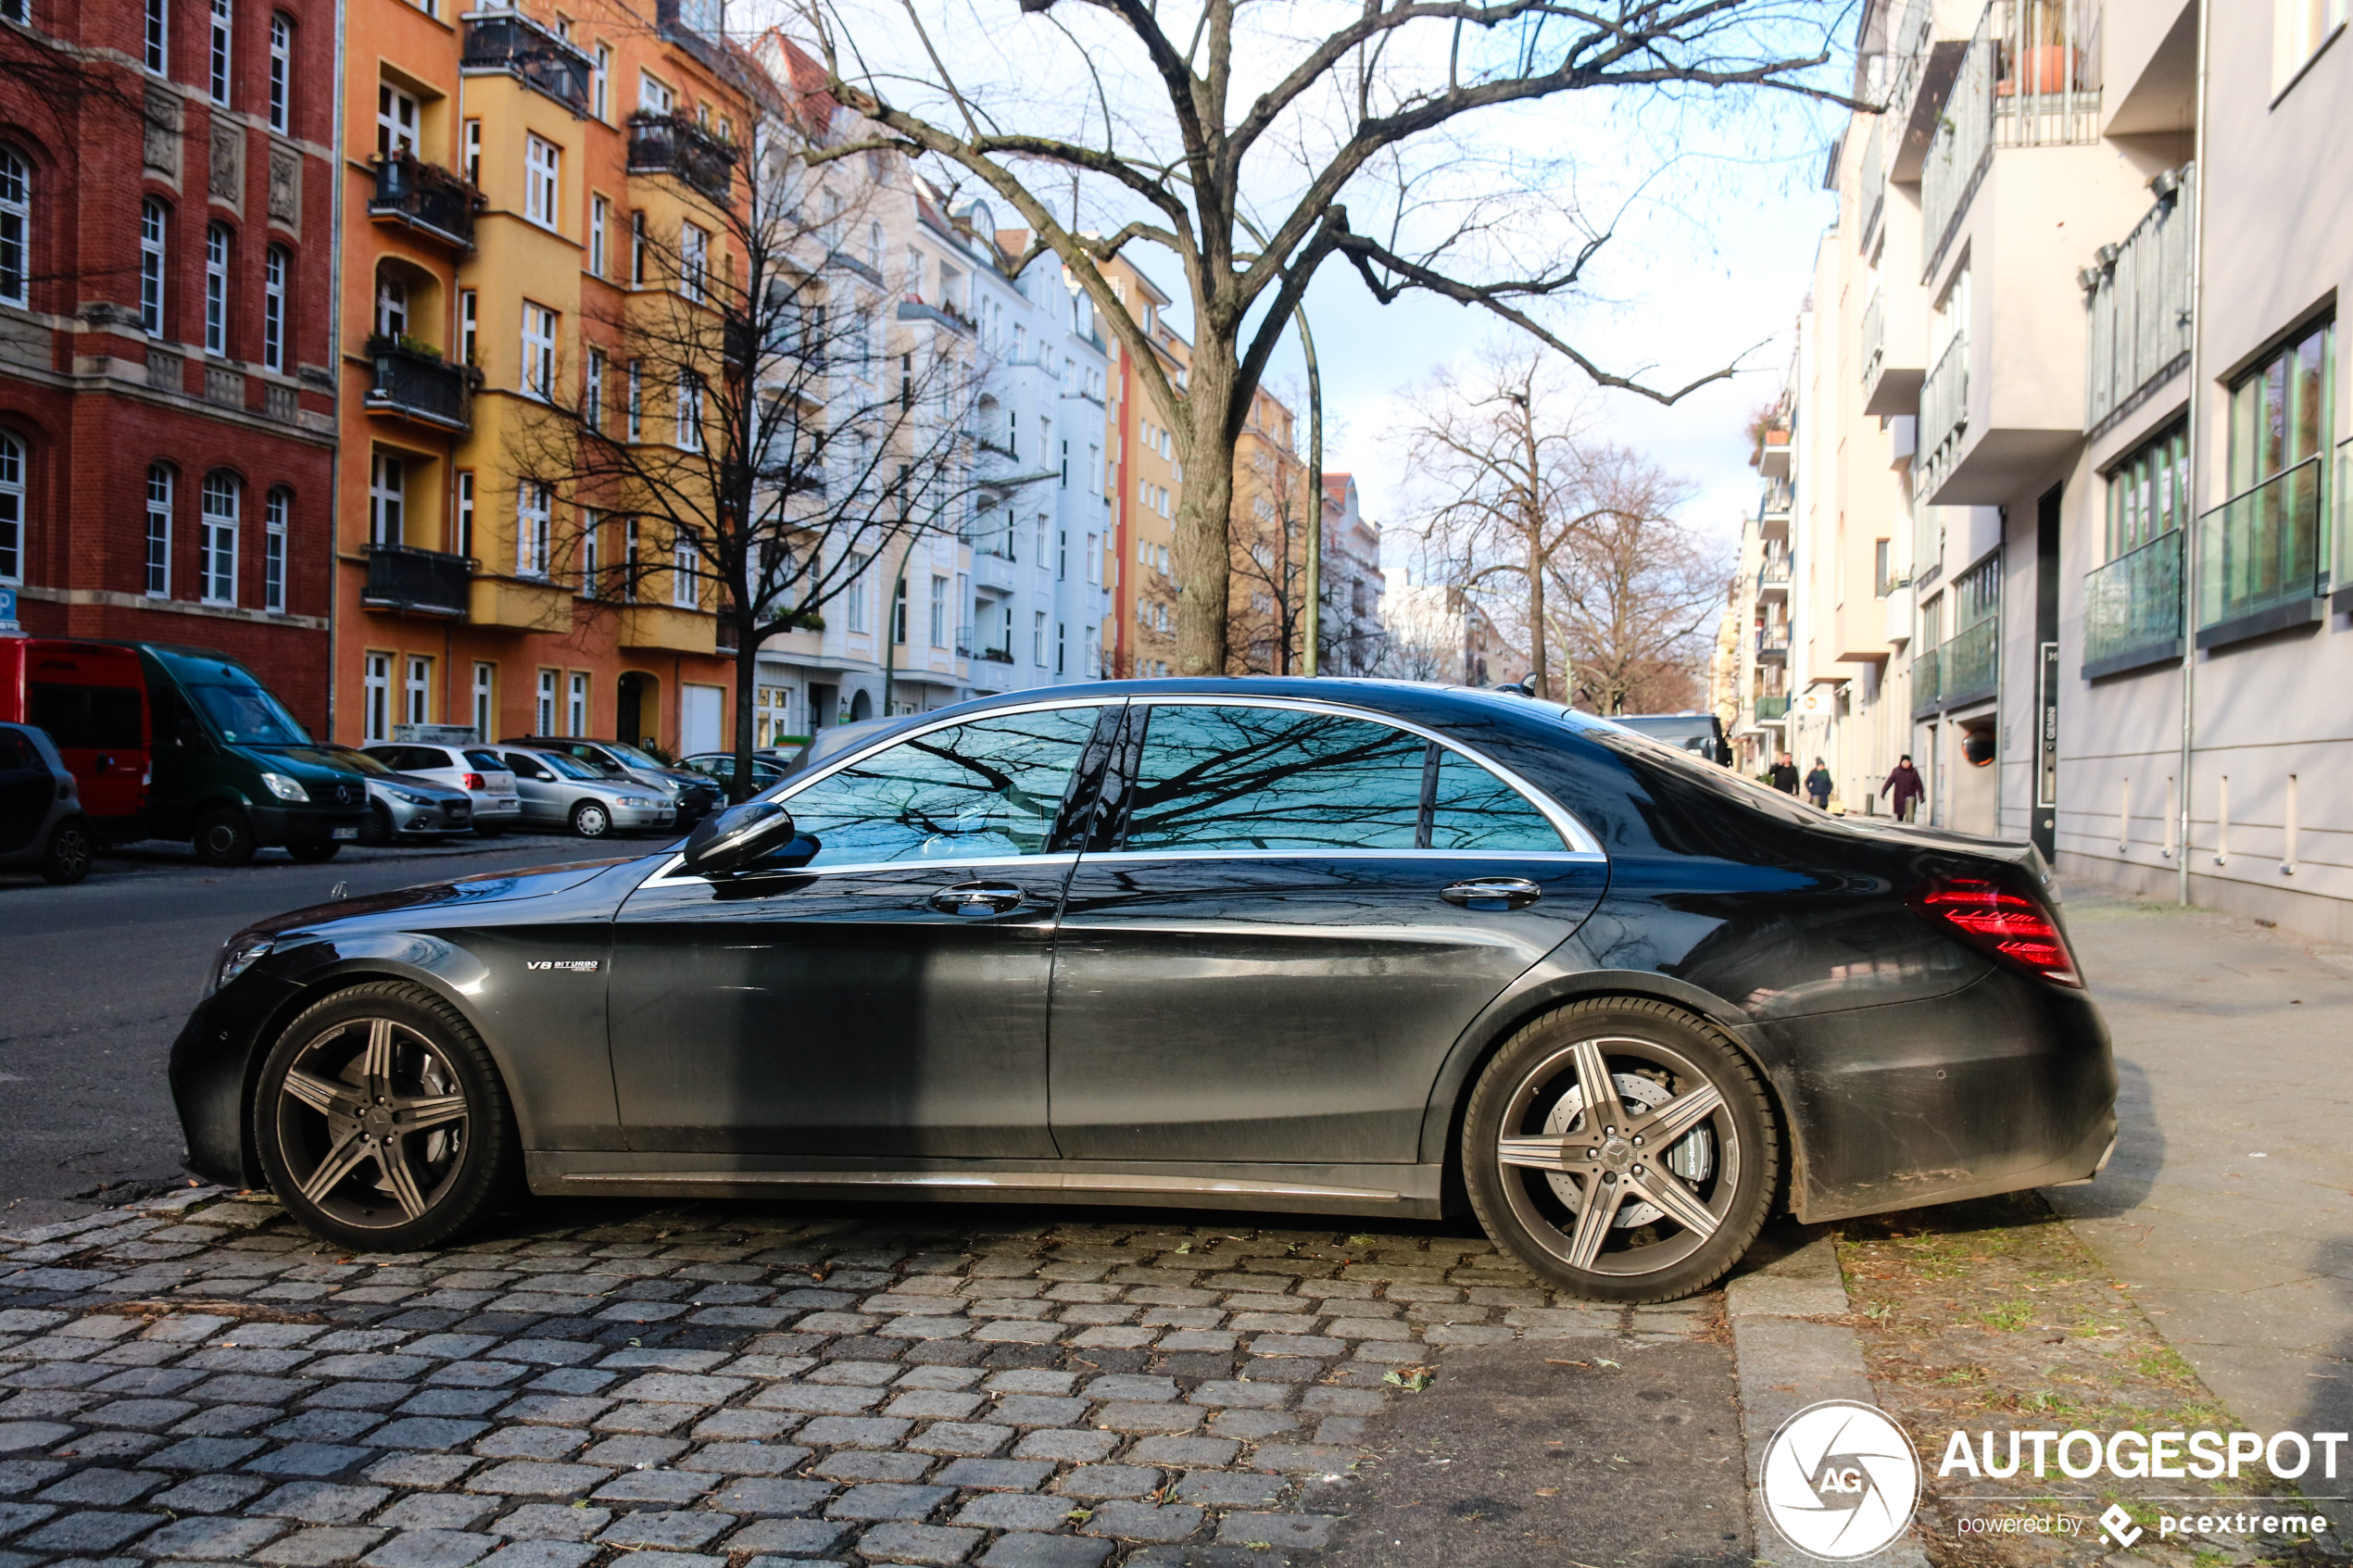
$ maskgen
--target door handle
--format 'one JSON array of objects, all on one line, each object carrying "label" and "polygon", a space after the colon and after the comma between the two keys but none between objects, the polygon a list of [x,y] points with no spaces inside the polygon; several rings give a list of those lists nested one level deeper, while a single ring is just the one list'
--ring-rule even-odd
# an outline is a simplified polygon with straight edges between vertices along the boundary
[{"label": "door handle", "polygon": [[928,901],[935,909],[965,918],[978,918],[1016,909],[1027,900],[1024,889],[1012,884],[974,883],[942,889],[930,895]]},{"label": "door handle", "polygon": [[1467,879],[1442,889],[1438,896],[1445,902],[1476,911],[1501,912],[1520,909],[1535,903],[1541,898],[1541,890],[1536,883],[1522,877],[1501,876]]}]

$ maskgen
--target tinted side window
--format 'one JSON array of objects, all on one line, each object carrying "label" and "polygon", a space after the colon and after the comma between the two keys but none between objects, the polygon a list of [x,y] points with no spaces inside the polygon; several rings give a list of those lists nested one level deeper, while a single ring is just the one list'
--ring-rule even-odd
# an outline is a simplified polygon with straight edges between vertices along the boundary
[{"label": "tinted side window", "polygon": [[526,754],[507,754],[507,768],[519,777],[537,781],[550,781],[555,776],[535,759]]},{"label": "tinted side window", "polygon": [[1561,852],[1566,847],[1558,832],[1529,800],[1485,767],[1453,751],[1441,751],[1432,806],[1430,847],[1435,850],[1529,852]]},{"label": "tinted side window", "polygon": [[47,774],[49,769],[29,738],[20,732],[10,728],[0,728],[0,772],[32,771]]},{"label": "tinted side window", "polygon": [[799,834],[816,840],[821,848],[809,863],[815,866],[1038,854],[1044,851],[1100,710],[1092,707],[1004,715],[931,732],[882,751],[803,789],[784,801]]},{"label": "tinted side window", "polygon": [[1127,850],[1240,851],[1244,850],[1414,849],[1416,842],[1427,742],[1383,724],[1329,714],[1250,707],[1162,706],[1151,710],[1125,842]]},{"label": "tinted side window", "polygon": [[136,750],[145,748],[141,696],[135,688],[31,682],[29,688],[29,721],[47,732],[57,747]]}]

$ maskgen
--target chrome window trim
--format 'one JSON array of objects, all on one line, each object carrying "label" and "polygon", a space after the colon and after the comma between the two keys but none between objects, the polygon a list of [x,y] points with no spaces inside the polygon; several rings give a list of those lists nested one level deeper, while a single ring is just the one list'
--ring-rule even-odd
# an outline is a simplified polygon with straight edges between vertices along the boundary
[{"label": "chrome window trim", "polygon": [[[1073,866],[1080,857],[1074,852],[1032,856],[985,856],[853,863],[779,871],[779,874],[804,875],[813,877],[926,869],[955,869],[999,866]],[[668,886],[709,886],[709,883],[701,876],[673,874],[674,867],[684,859],[678,855],[638,886],[642,889]]]},{"label": "chrome window trim", "polygon": [[1127,850],[1087,853],[1082,858],[1088,865],[1169,859],[1470,859],[1514,862],[1537,862],[1572,864],[1606,864],[1606,856],[1598,850],[1512,851],[1506,850],[1458,850],[1405,847],[1390,848],[1326,848],[1305,847],[1277,849]]}]

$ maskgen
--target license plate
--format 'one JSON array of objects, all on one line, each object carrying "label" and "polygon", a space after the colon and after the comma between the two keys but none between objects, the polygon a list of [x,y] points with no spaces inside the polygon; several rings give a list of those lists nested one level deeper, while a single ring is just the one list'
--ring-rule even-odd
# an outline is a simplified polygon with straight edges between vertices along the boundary
[{"label": "license plate", "polygon": [[332,830],[332,839],[356,841],[360,832],[357,826],[350,827],[336,827]]}]

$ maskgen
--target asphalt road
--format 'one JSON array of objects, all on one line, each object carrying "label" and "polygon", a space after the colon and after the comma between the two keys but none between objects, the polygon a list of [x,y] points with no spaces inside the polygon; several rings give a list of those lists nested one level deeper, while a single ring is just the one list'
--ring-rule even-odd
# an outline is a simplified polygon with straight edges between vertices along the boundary
[{"label": "asphalt road", "polygon": [[347,849],[333,862],[304,866],[267,850],[249,867],[225,871],[202,867],[180,846],[147,844],[103,856],[83,884],[52,888],[32,876],[0,872],[0,1210],[11,1223],[57,1218],[180,1181],[182,1141],[164,1077],[169,1048],[196,996],[220,941],[256,919],[324,901],[339,882],[355,897],[455,876],[653,849],[652,838],[587,844],[572,837],[535,836],[384,850]]}]

